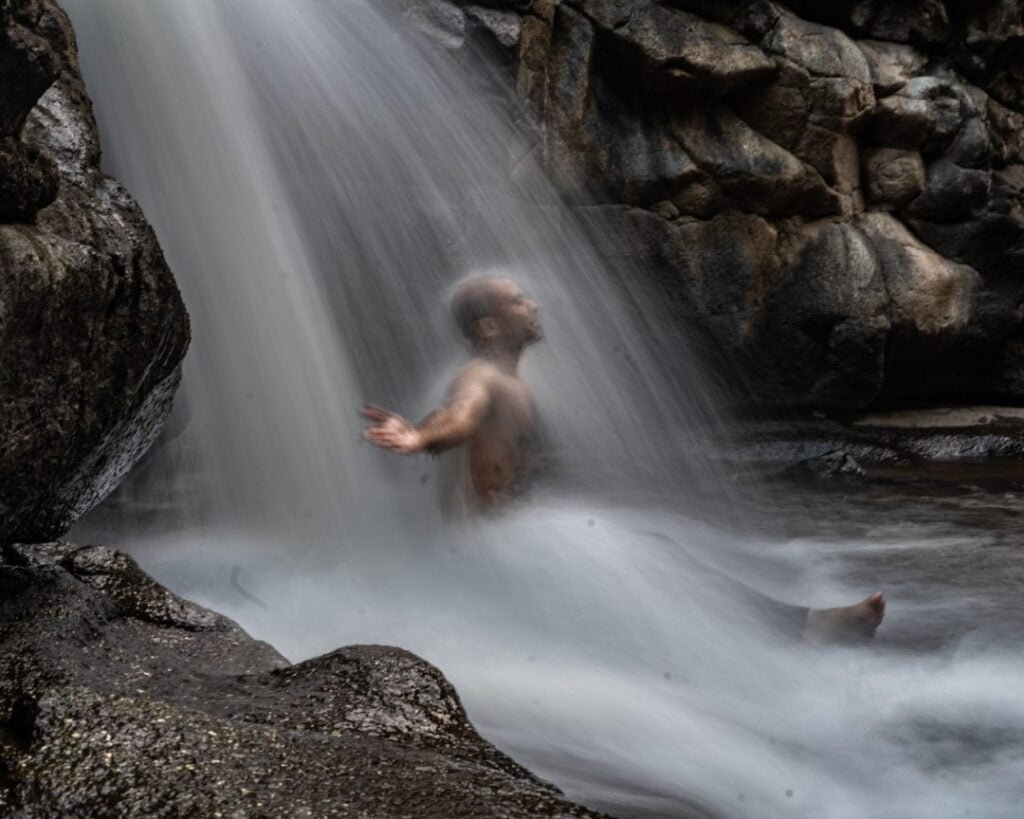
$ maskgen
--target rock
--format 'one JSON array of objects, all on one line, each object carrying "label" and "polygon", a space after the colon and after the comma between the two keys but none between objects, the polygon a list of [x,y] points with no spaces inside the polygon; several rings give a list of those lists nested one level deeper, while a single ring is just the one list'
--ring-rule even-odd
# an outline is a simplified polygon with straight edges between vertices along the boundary
[{"label": "rock", "polygon": [[1009,110],[994,100],[988,99],[986,107],[986,121],[988,125],[993,164],[1000,167],[1015,164],[1024,164],[1024,114]]},{"label": "rock", "polygon": [[909,99],[924,102],[929,107],[931,119],[934,123],[923,151],[926,156],[936,156],[946,151],[966,120],[978,114],[974,101],[961,84],[943,78],[932,76],[913,77],[899,93]]},{"label": "rock", "polygon": [[800,461],[784,470],[784,474],[794,477],[809,476],[819,479],[848,478],[862,478],[866,476],[865,471],[853,456],[848,453],[838,450],[832,450],[815,457]]},{"label": "rock", "polygon": [[834,193],[830,192],[821,177],[794,156],[752,128],[725,106],[714,105],[702,110],[680,114],[671,127],[671,132],[702,171],[715,180],[725,195],[745,209],[760,215],[788,215],[803,210],[821,215],[840,211],[841,207]]},{"label": "rock", "polygon": [[882,99],[871,113],[870,120],[866,133],[866,141],[871,145],[918,150],[924,145],[936,128],[936,117],[933,110],[926,101],[898,95]]},{"label": "rock", "polygon": [[839,408],[870,405],[883,388],[885,351],[889,326],[889,298],[875,249],[866,236],[853,225],[823,221],[804,226],[790,241],[792,261],[783,269],[774,288],[765,297],[764,315],[758,326],[756,371],[773,374],[765,387],[772,403]]},{"label": "rock", "polygon": [[814,168],[843,200],[838,211],[849,213],[860,209],[858,148],[851,133],[874,106],[874,97],[868,65],[862,53],[842,32],[805,22],[789,14],[780,14],[772,30],[764,39],[763,46],[782,63],[782,68],[772,82],[737,98],[739,114],[754,128]]},{"label": "rock", "polygon": [[887,429],[924,429],[933,430],[970,429],[984,427],[1004,427],[1010,429],[1024,428],[1024,408],[993,405],[980,406],[948,406],[870,413],[859,416],[850,422],[856,427]]},{"label": "rock", "polygon": [[[796,64],[815,77],[847,80],[853,85],[870,88],[872,79],[870,69],[863,52],[842,31],[808,22],[788,13],[782,13],[778,18],[771,32],[765,39],[765,48]],[[863,103],[855,100],[855,109],[863,108]]]},{"label": "rock", "polygon": [[676,218],[681,214],[678,208],[673,202],[666,200],[657,203],[651,207],[651,211],[662,218],[670,220]]},{"label": "rock", "polygon": [[863,154],[863,169],[866,182],[866,195],[869,202],[876,204],[883,204],[898,208],[906,204],[918,196],[925,188],[925,170],[923,161],[919,153],[902,149],[886,149],[870,149]]},{"label": "rock", "polygon": [[25,13],[28,3],[6,3],[0,18],[0,136],[18,136],[30,111],[40,96],[56,80],[62,69],[61,59],[49,41],[21,21],[17,12]]},{"label": "rock", "polygon": [[1006,341],[1011,330],[1007,323],[987,314],[993,309],[982,296],[982,279],[975,270],[942,257],[918,240],[896,219],[885,213],[869,213],[859,218],[857,224],[874,246],[890,298],[889,314],[892,325],[886,352],[886,396],[953,394],[978,389],[991,365],[994,351]]},{"label": "rock", "polygon": [[456,4],[447,0],[403,0],[404,12],[410,23],[446,48],[457,49],[463,45],[466,32],[466,12]]},{"label": "rock", "polygon": [[914,0],[899,7],[881,0],[866,0],[853,6],[850,13],[850,20],[859,29],[876,39],[907,43],[941,44],[948,39],[950,31],[950,20],[942,0]]},{"label": "rock", "polygon": [[867,40],[861,40],[856,43],[863,53],[868,63],[872,82],[877,98],[885,97],[897,92],[904,87],[909,80],[921,73],[928,61],[928,57],[909,46],[890,42]]},{"label": "rock", "polygon": [[958,69],[1002,103],[1018,110],[1024,109],[1024,2],[1020,0],[995,0],[985,3],[975,3],[964,0],[956,0],[955,5],[959,28],[954,57]]},{"label": "rock", "polygon": [[0,222],[27,222],[56,198],[59,186],[59,178],[55,164],[37,150],[12,137],[0,140]]},{"label": "rock", "polygon": [[53,543],[0,549],[0,813],[20,815],[156,815],[177,816],[254,815],[295,816],[599,816],[569,801],[481,739],[468,721],[454,689],[437,669],[402,649],[355,645],[290,667],[269,645],[254,641],[229,620],[171,595],[143,574],[128,557],[108,549]]},{"label": "rock", "polygon": [[721,93],[771,75],[776,64],[757,47],[735,31],[680,10],[667,7],[651,0],[633,0],[627,4],[620,0],[566,0],[584,14],[607,36],[613,39],[617,46],[627,50],[639,68],[644,80],[655,89],[706,89]]},{"label": "rock", "polygon": [[1024,283],[1019,275],[1024,266],[1024,165],[1014,165],[983,176],[987,183],[984,196],[982,192],[982,173],[951,169],[951,177],[955,180],[966,175],[966,183],[974,182],[976,189],[965,184],[964,191],[969,197],[970,209],[956,201],[943,203],[934,194],[931,203],[934,220],[909,215],[907,221],[917,235],[936,251],[949,258],[969,264],[983,274],[987,284],[1015,304],[1019,304],[1024,296]]},{"label": "rock", "polygon": [[50,538],[65,531],[73,521],[108,493],[155,438],[169,409],[189,335],[187,315],[152,230],[127,192],[99,170],[99,138],[79,72],[69,21],[51,0],[19,0],[7,6],[0,37],[0,61],[7,67],[0,85],[0,121],[7,130],[0,157],[10,172],[0,187],[6,222],[0,229],[0,543]]},{"label": "rock", "polygon": [[517,46],[520,40],[522,25],[520,17],[513,12],[476,6],[470,6],[465,9],[468,24],[478,25],[487,31],[499,45],[505,48],[513,48]]},{"label": "rock", "polygon": [[890,301],[890,316],[894,326],[912,329],[920,333],[932,335],[963,330],[971,320],[981,282],[977,273],[969,267],[950,262],[920,242],[895,217],[882,213],[868,213],[858,218],[857,225],[873,245],[878,257]]},{"label": "rock", "polygon": [[813,0],[785,0],[785,4],[798,14],[811,20],[840,28],[863,37],[893,42],[938,45],[945,43],[951,33],[952,25],[946,8],[941,0],[904,0],[898,4],[889,3],[884,0],[833,0],[827,4]]},{"label": "rock", "polygon": [[985,171],[966,169],[946,159],[942,159],[928,166],[926,185],[921,194],[908,205],[906,212],[909,217],[934,222],[958,222],[971,218],[976,209],[983,208],[989,197],[991,188],[991,175]]}]

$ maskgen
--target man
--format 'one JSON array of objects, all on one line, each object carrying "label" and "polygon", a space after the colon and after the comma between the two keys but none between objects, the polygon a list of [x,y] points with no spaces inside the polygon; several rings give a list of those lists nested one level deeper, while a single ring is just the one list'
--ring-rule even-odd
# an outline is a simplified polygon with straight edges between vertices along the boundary
[{"label": "man", "polygon": [[458,327],[473,347],[476,355],[453,379],[446,404],[415,426],[399,416],[370,404],[363,408],[362,415],[373,422],[363,436],[378,446],[403,454],[420,452],[437,453],[462,446],[460,463],[455,466],[463,473],[453,476],[448,502],[474,511],[497,507],[524,489],[535,447],[534,439],[535,417],[531,396],[517,369],[524,349],[541,338],[537,304],[526,298],[518,285],[508,279],[482,275],[460,284],[452,299],[452,311]]},{"label": "man", "polygon": [[[517,369],[524,349],[542,338],[537,304],[525,297],[520,287],[510,279],[493,276],[477,276],[458,285],[452,300],[452,315],[476,354],[451,382],[447,403],[416,425],[380,407],[366,405],[361,414],[371,422],[363,437],[379,446],[401,454],[455,450],[458,455],[448,502],[467,511],[481,511],[502,505],[525,487],[535,447],[535,414],[530,394]],[[884,616],[885,601],[879,592],[850,607],[812,610],[778,602],[720,574],[715,581],[726,583],[761,616],[813,643],[846,641],[873,636]]]}]

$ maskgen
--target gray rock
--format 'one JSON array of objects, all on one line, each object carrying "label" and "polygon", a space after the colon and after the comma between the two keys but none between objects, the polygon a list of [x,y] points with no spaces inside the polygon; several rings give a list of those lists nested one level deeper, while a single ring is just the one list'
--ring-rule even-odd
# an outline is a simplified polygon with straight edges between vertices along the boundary
[{"label": "gray rock", "polygon": [[875,249],[866,236],[851,224],[824,222],[806,224],[791,241],[793,261],[782,270],[776,286],[765,298],[764,316],[758,326],[756,371],[773,374],[768,385],[773,402],[835,408],[868,406],[883,388],[885,349],[890,322],[888,315],[889,298]]},{"label": "gray rock", "polygon": [[520,39],[522,25],[520,17],[513,12],[477,6],[470,6],[465,9],[468,22],[479,25],[488,31],[499,44],[506,48],[512,48],[518,45]]},{"label": "gray rock", "polygon": [[920,74],[927,63],[928,59],[926,55],[909,46],[897,43],[869,40],[861,40],[856,43],[867,59],[876,96],[881,97],[889,96],[903,88],[910,79]]},{"label": "gray rock", "polygon": [[990,195],[992,180],[991,174],[986,171],[966,169],[946,159],[942,159],[928,166],[926,184],[921,194],[908,205],[906,212],[909,217],[934,222],[959,222],[971,218],[976,209],[983,208]]},{"label": "gray rock", "polygon": [[902,0],[898,5],[881,0],[834,0],[824,3],[813,0],[785,0],[785,4],[803,17],[848,31],[864,37],[901,43],[913,43],[936,46],[944,43],[950,37],[952,25],[946,8],[941,0]]},{"label": "gray rock", "polygon": [[411,24],[424,33],[433,38],[445,48],[454,49],[461,48],[465,40],[466,28],[466,13],[460,6],[447,0],[403,0],[404,12]]},{"label": "gray rock", "polygon": [[27,816],[256,816],[599,816],[574,804],[481,739],[467,719],[456,693],[438,669],[403,650],[378,646],[352,646],[292,667],[268,645],[253,640],[227,619],[173,596],[144,575],[130,559],[109,549],[54,543],[0,548],[0,813]]},{"label": "gray rock", "polygon": [[646,81],[664,89],[706,89],[723,92],[771,75],[776,64],[756,46],[735,31],[683,11],[667,7],[651,0],[566,0],[593,21],[595,25],[629,52],[637,63]]},{"label": "gray rock", "polygon": [[773,81],[738,98],[739,112],[751,126],[814,168],[841,199],[838,212],[849,213],[861,209],[858,148],[852,133],[875,104],[868,65],[862,52],[841,32],[801,20],[790,14],[779,14],[772,31],[764,38],[763,46],[782,63],[782,68]]},{"label": "gray rock", "polygon": [[791,477],[813,477],[817,479],[850,478],[862,478],[866,476],[865,471],[851,454],[838,450],[832,450],[798,462],[788,467],[783,473]]},{"label": "gray rock", "polygon": [[937,121],[934,109],[924,100],[897,95],[879,100],[877,106],[871,113],[865,140],[871,145],[902,148],[918,150],[927,142],[936,128]]},{"label": "gray rock", "polygon": [[869,202],[889,205],[897,208],[906,204],[923,192],[925,184],[925,167],[920,154],[915,151],[900,149],[883,148],[867,150],[863,156],[863,170],[866,182],[866,195]]},{"label": "gray rock", "polygon": [[706,108],[680,114],[671,127],[671,133],[683,146],[699,168],[716,181],[725,195],[745,209],[761,215],[789,215],[802,210],[821,215],[842,210],[836,194],[830,191],[819,174],[777,144],[755,130],[725,106],[713,105]]},{"label": "gray rock", "polygon": [[53,162],[37,150],[12,137],[0,140],[0,222],[27,222],[56,198],[59,186],[59,178],[56,167]]},{"label": "gray rock", "polygon": [[0,119],[13,129],[2,153],[22,170],[7,177],[6,213],[18,221],[0,226],[0,542],[51,537],[65,531],[75,519],[109,492],[157,435],[169,408],[189,335],[187,317],[177,289],[150,227],[126,191],[99,170],[99,138],[77,66],[70,23],[50,0],[21,0],[10,5],[0,40],[0,58],[14,73],[0,82]]}]

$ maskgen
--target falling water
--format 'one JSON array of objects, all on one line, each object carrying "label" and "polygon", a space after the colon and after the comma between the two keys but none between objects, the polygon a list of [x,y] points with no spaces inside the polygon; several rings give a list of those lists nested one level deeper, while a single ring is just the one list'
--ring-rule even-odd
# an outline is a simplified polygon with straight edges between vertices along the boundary
[{"label": "falling water", "polygon": [[[296,660],[352,642],[401,644],[437,664],[456,684],[474,721],[488,737],[580,800],[627,815],[680,816],[692,809],[729,816],[959,816],[971,805],[989,817],[1022,796],[1020,741],[994,744],[992,754],[948,765],[919,734],[963,724],[984,738],[998,716],[1000,736],[1022,737],[1024,709],[1007,691],[1020,690],[1024,669],[1017,659],[975,652],[919,658],[834,649],[815,652],[774,638],[704,579],[703,562],[713,562],[775,594],[821,604],[855,594],[813,567],[813,553],[776,543],[733,543],[721,531],[681,514],[685,487],[724,486],[698,456],[713,425],[711,390],[688,360],[682,341],[661,324],[634,271],[606,269],[534,164],[530,129],[512,127],[514,104],[485,71],[467,72],[394,25],[373,2],[313,0],[65,0],[78,29],[83,66],[103,132],[107,168],[129,185],[158,231],[193,316],[195,337],[171,434],[108,511],[93,520],[90,535],[124,539],[145,567],[179,592],[221,610]],[[416,418],[437,403],[461,354],[443,302],[453,281],[482,269],[508,271],[542,303],[547,340],[527,353],[525,371],[557,446],[559,482],[539,498],[499,518],[450,527],[439,518],[430,461],[395,458],[358,444],[357,407],[371,399]]]}]

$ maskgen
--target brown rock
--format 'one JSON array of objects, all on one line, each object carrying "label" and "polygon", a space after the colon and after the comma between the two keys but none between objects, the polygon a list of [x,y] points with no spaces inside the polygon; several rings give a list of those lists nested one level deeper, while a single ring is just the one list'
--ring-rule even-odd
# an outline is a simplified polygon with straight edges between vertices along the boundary
[{"label": "brown rock", "polygon": [[973,316],[976,296],[980,288],[980,277],[972,268],[949,261],[920,242],[893,216],[881,213],[869,213],[860,217],[856,223],[872,243],[878,256],[890,299],[890,316],[894,325],[928,335],[959,332],[965,328]]},{"label": "brown rock", "polygon": [[724,106],[711,106],[681,114],[672,127],[672,132],[700,168],[715,180],[727,197],[748,210],[761,215],[772,214],[786,215],[802,210],[819,213],[839,212],[842,206],[833,192],[829,191],[820,176],[794,156],[754,129]]},{"label": "brown rock", "polygon": [[911,79],[920,74],[928,60],[927,56],[921,53],[910,46],[897,43],[868,40],[861,40],[856,43],[867,59],[876,96],[884,97],[897,92]]},{"label": "brown rock", "polygon": [[898,208],[915,198],[923,191],[925,183],[925,170],[923,161],[919,153],[903,149],[893,149],[885,148],[865,151],[863,158],[863,166],[868,201],[874,204],[885,204]]},{"label": "brown rock", "polygon": [[648,81],[665,88],[708,89],[723,92],[771,75],[776,64],[756,46],[735,31],[684,11],[667,7],[651,0],[633,0],[629,4],[618,0],[566,0],[590,18],[604,32],[632,54]]}]

